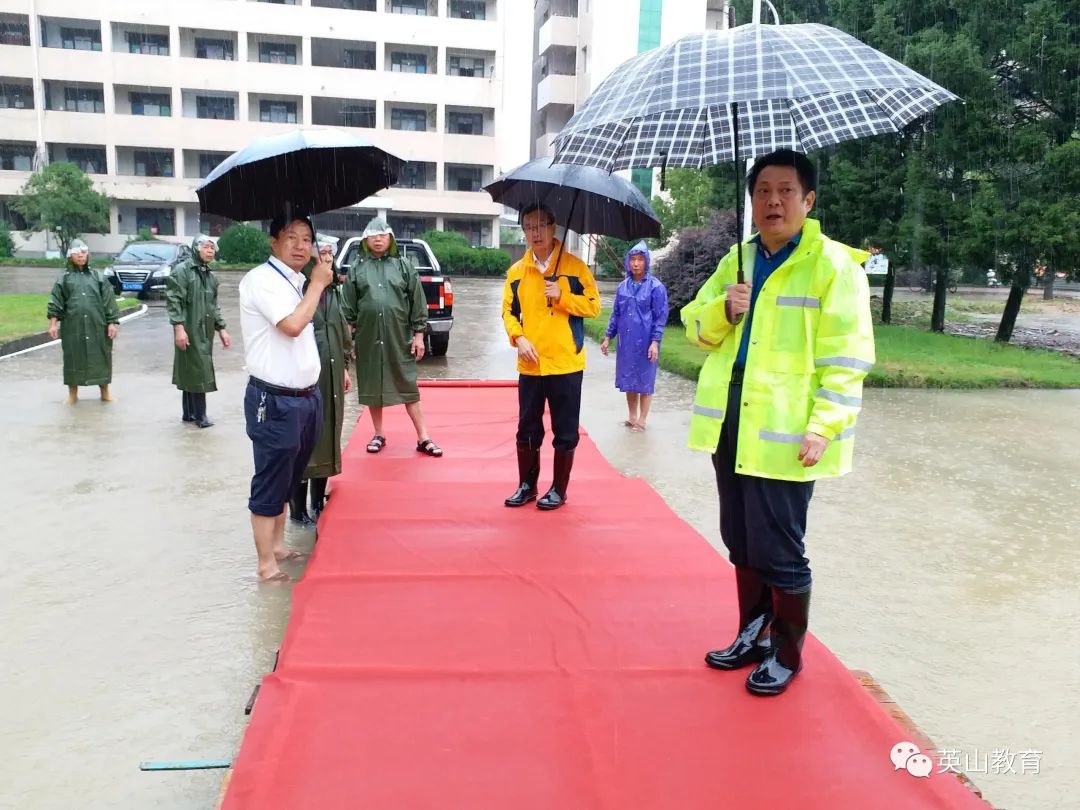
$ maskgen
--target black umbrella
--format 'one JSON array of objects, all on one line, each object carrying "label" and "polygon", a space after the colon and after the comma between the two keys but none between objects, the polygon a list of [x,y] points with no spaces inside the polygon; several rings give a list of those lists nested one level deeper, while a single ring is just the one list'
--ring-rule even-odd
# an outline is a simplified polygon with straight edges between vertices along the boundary
[{"label": "black umbrella", "polygon": [[332,129],[299,129],[291,132],[259,139],[225,159],[196,189],[202,212],[216,214],[240,221],[272,218],[279,215],[311,215],[351,205],[396,182],[403,160],[353,133]]},{"label": "black umbrella", "polygon": [[598,234],[626,240],[660,235],[660,222],[644,195],[632,184],[621,177],[592,167],[552,163],[550,158],[539,158],[522,165],[484,187],[494,201],[519,211],[534,205],[541,205],[551,211],[557,224],[579,233]]}]

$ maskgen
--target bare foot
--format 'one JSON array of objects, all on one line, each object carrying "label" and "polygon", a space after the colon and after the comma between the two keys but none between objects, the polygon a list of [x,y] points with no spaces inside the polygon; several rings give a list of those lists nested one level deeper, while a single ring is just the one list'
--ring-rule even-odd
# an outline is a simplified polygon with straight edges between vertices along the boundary
[{"label": "bare foot", "polygon": [[101,401],[105,402],[109,402],[113,401],[113,397],[110,391],[109,385],[100,386],[101,396]]},{"label": "bare foot", "polygon": [[260,582],[268,583],[287,582],[291,579],[287,574],[279,570],[272,573],[269,572],[265,575],[261,573],[259,575]]},{"label": "bare foot", "polygon": [[636,423],[632,420],[628,419],[624,420],[622,424],[626,427],[633,428]]},{"label": "bare foot", "polygon": [[296,550],[284,550],[282,551],[275,551],[275,558],[277,562],[293,561],[303,559],[307,557],[308,553]]},{"label": "bare foot", "polygon": [[643,423],[635,423],[631,428],[632,431],[637,432],[644,432],[646,429],[646,425]]},{"label": "bare foot", "polygon": [[68,405],[73,405],[77,403],[78,399],[77,393],[77,389],[71,389],[64,403]]}]

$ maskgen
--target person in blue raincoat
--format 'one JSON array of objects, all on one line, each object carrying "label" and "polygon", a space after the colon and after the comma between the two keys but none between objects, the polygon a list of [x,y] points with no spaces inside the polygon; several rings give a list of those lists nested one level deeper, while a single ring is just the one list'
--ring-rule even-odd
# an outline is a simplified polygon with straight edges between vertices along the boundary
[{"label": "person in blue raincoat", "polygon": [[650,273],[651,256],[645,242],[641,241],[629,250],[624,259],[626,279],[618,286],[610,319],[601,348],[603,354],[608,355],[611,338],[617,337],[615,387],[627,394],[628,416],[624,424],[636,432],[645,430],[655,382],[660,346],[668,316],[668,294],[662,282]]}]

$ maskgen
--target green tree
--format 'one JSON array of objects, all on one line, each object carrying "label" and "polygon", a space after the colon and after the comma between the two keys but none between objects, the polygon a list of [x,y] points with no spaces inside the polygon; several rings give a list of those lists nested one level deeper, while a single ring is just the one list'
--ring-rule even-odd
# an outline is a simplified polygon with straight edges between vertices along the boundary
[{"label": "green tree", "polygon": [[715,182],[712,174],[693,169],[672,169],[666,172],[666,193],[653,198],[652,205],[661,222],[661,236],[658,241],[660,245],[666,244],[674,234],[686,228],[695,228],[704,226],[716,212],[714,204],[715,192]]},{"label": "green tree", "polygon": [[14,241],[7,223],[0,220],[0,258],[11,258],[14,254],[15,250]]},{"label": "green tree", "polygon": [[269,237],[259,228],[242,223],[235,223],[227,228],[220,236],[218,242],[219,259],[224,262],[240,264],[259,264],[266,261],[270,254],[270,244]]},{"label": "green tree", "polygon": [[107,233],[109,229],[109,199],[94,189],[92,182],[80,168],[72,163],[59,162],[47,165],[28,179],[12,206],[26,221],[28,232],[46,230],[54,232],[60,244],[61,253],[66,254],[68,247],[73,240],[85,233]]}]

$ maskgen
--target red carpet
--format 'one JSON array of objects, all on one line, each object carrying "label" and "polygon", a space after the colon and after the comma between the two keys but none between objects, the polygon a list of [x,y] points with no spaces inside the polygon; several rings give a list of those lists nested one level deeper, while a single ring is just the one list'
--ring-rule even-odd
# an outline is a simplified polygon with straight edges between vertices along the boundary
[{"label": "red carpet", "polygon": [[[736,623],[731,568],[705,540],[674,515],[650,486],[617,474],[586,436],[579,447],[567,507],[553,514],[501,505],[514,484],[515,387],[425,386],[423,399],[431,433],[447,453],[443,459],[421,458],[403,408],[388,410],[388,447],[376,457],[365,453],[370,423],[359,426],[322,522],[315,554],[298,586],[277,670],[264,680],[223,805],[226,810],[514,810],[739,809],[904,810],[988,807],[947,774],[918,779],[890,763],[889,749],[908,736],[819,642],[807,639],[805,669],[786,696],[756,699],[743,686],[746,672],[712,672],[701,662],[705,650],[727,643]],[[550,482],[551,459],[545,456],[541,487]],[[712,475],[704,457],[700,474]]]}]

